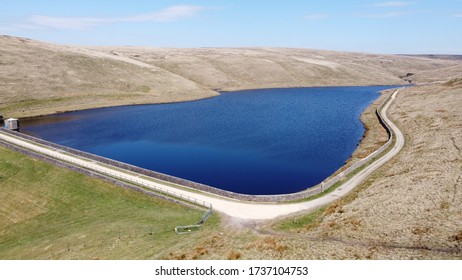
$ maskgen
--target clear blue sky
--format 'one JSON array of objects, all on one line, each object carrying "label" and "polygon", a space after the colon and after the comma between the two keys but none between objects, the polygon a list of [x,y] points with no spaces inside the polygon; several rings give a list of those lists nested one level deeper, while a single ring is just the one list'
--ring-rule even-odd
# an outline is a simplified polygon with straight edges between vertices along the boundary
[{"label": "clear blue sky", "polygon": [[128,1],[116,0],[81,0],[77,1],[55,0],[15,0],[2,2],[0,10],[0,33],[64,44],[85,45],[119,45],[169,47],[294,47],[367,52],[376,53],[409,53],[462,54],[462,0],[405,0],[401,1],[371,0],[330,1],[308,0],[228,0],[206,0],[152,1],[132,0]]}]

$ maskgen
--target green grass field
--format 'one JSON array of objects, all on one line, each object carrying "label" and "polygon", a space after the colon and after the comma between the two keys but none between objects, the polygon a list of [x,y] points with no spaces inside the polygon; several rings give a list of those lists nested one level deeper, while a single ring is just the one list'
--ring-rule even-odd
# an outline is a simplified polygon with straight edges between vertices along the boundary
[{"label": "green grass field", "polygon": [[120,188],[102,180],[96,179],[42,162],[4,148],[0,147],[0,259],[159,259],[168,258],[169,252],[187,250],[217,230],[219,226],[219,215],[212,215],[200,232],[184,235],[176,235],[174,231],[175,226],[193,224],[199,220],[203,212],[147,196],[137,192]]}]

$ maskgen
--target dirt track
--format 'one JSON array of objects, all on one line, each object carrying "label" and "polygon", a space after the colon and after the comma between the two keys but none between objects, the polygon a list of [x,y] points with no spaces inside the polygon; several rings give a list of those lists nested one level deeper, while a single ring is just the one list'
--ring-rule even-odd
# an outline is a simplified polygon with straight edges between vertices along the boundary
[{"label": "dirt track", "polygon": [[291,230],[279,230],[265,224],[251,223],[236,223],[225,218],[226,230],[210,239],[219,241],[218,243],[202,242],[185,257],[193,257],[198,247],[211,253],[202,257],[208,259],[221,258],[231,252],[240,255],[242,259],[443,259],[462,259],[462,182],[461,178],[462,160],[462,78],[439,84],[413,87],[402,90],[389,110],[389,116],[396,122],[406,139],[406,144],[399,154],[379,169],[364,182],[344,198],[334,203],[315,215],[311,222],[306,223],[305,215],[288,218],[283,221],[292,225],[303,222]]},{"label": "dirt track", "polygon": [[209,194],[198,193],[198,192],[175,188],[169,185],[151,181],[141,177],[137,174],[121,170],[117,170],[111,167],[87,160],[65,152],[35,144],[13,136],[0,133],[0,139],[38,152],[86,168],[99,173],[108,174],[112,177],[122,178],[124,181],[134,182],[155,190],[170,191],[170,194],[179,197],[189,197],[191,201],[198,201],[199,204],[209,203],[213,205],[213,209],[234,218],[245,220],[269,220],[281,216],[285,216],[302,211],[308,211],[316,209],[331,203],[347,194],[378,168],[398,153],[404,145],[404,139],[403,135],[387,116],[387,110],[394,100],[398,92],[398,89],[386,103],[381,112],[383,120],[391,129],[395,138],[395,144],[390,151],[356,174],[333,192],[311,201],[287,204],[263,204],[246,202],[242,202]]},{"label": "dirt track", "polygon": [[[72,47],[57,46],[18,38],[1,38],[0,112],[17,116],[47,114],[57,111],[126,104],[164,102],[195,99],[214,95],[210,88],[232,88],[241,84],[245,87],[260,87],[283,86],[297,81],[306,86],[355,84],[368,84],[383,81],[388,84],[412,73],[408,78],[415,83],[440,82],[440,84],[414,87],[402,91],[389,113],[406,136],[406,145],[400,153],[343,200],[328,207],[318,224],[291,233],[256,241],[242,242],[242,232],[211,237],[220,244],[227,244],[223,248],[215,246],[202,258],[223,258],[231,247],[245,258],[324,259],[365,258],[406,259],[417,258],[421,259],[462,258],[462,180],[461,176],[462,164],[462,74],[460,62],[429,59],[409,59],[398,56],[385,56],[305,50],[277,49],[250,49],[192,50],[119,48],[114,55],[111,49],[94,49],[112,56],[122,55],[161,68],[158,72],[110,58],[96,58],[77,51]],[[266,78],[275,76],[282,79],[273,83]],[[300,75],[294,76],[287,69],[296,69]],[[276,243],[278,250],[271,249]]]},{"label": "dirt track", "polygon": [[343,200],[328,207],[322,220],[314,229],[302,230],[296,234],[283,238],[280,242],[292,248],[290,258],[377,259],[462,259],[462,113],[462,79],[457,83],[450,82],[442,85],[430,85],[403,89],[388,112],[406,136],[406,145],[398,155],[381,168],[356,190]]}]

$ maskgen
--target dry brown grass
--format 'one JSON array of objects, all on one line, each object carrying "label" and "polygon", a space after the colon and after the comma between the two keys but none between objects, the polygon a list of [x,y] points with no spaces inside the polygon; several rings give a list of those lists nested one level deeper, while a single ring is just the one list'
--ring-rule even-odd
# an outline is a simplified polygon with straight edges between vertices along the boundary
[{"label": "dry brown grass", "polygon": [[202,98],[217,95],[212,91],[191,81],[154,66],[136,64],[136,61],[124,60],[102,53],[89,51],[81,48],[61,46],[43,43],[25,39],[4,36],[0,36],[0,47],[2,51],[0,55],[0,109],[5,115],[28,116],[53,113],[59,111],[129,104],[172,102]]},{"label": "dry brown grass", "polygon": [[462,152],[462,86],[455,84],[451,87],[447,85],[431,85],[404,89],[390,110],[390,115],[398,124],[406,136],[407,144],[402,152],[349,196],[327,207],[318,226],[304,231],[298,231],[298,235],[290,234],[284,235],[282,241],[289,245],[291,258],[370,259],[462,259],[462,242],[462,190]]},{"label": "dry brown grass", "polygon": [[[227,256],[231,251],[238,252],[243,259],[462,259],[462,179],[460,173],[462,169],[462,111],[462,86],[428,85],[404,90],[390,109],[390,116],[395,119],[406,136],[407,142],[404,150],[359,187],[349,196],[329,206],[314,219],[307,219],[294,217],[286,219],[289,226],[285,229],[274,230],[266,225],[248,225],[234,230],[229,228],[220,248],[215,248],[208,258],[220,258],[220,254]],[[292,230],[290,224],[292,220],[297,222],[306,221],[306,226],[297,224],[296,229]]]},{"label": "dry brown grass", "polygon": [[[77,48],[52,45],[18,38],[0,37],[0,44],[0,109],[4,114],[35,115],[57,111],[136,103],[152,103],[195,99],[214,95],[213,89],[233,89],[296,86],[397,84],[403,82],[403,77],[417,83],[445,81],[444,83],[407,88],[399,94],[389,113],[405,134],[407,143],[402,152],[383,167],[348,197],[331,206],[315,219],[316,226],[305,226],[295,231],[274,231],[263,226],[253,226],[236,229],[227,228],[225,233],[212,233],[206,238],[194,241],[194,245],[176,247],[159,257],[171,259],[375,259],[462,259],[461,247],[462,237],[462,125],[462,64],[455,61],[308,50],[286,49],[207,49]],[[369,109],[364,115],[363,121],[370,130],[355,157],[360,158],[386,140],[386,133],[377,127],[373,110]]]},{"label": "dry brown grass", "polygon": [[214,90],[228,90],[260,88],[351,85],[404,84],[409,77],[403,78],[409,73],[415,73],[411,78],[417,83],[444,79],[460,72],[462,63],[456,61],[398,56],[351,53],[301,49],[268,48],[240,49],[226,48],[172,49],[144,48],[90,48],[55,45],[26,39],[0,35],[0,111],[6,116],[20,117],[41,115],[62,111],[119,105],[174,102],[199,99],[213,96],[217,94]]},{"label": "dry brown grass", "polygon": [[170,259],[184,260],[185,259],[208,259],[212,253],[220,252],[221,256],[225,256],[230,257],[230,255],[235,256],[238,254],[233,251],[226,253],[224,252],[229,249],[226,245],[226,241],[228,237],[222,233],[214,233],[206,238],[201,240],[197,245],[190,248],[183,249],[179,251],[173,251],[168,254],[165,258]]},{"label": "dry brown grass", "polygon": [[241,254],[238,252],[232,251],[228,254],[227,259],[230,260],[237,260],[241,258]]},{"label": "dry brown grass", "polygon": [[256,247],[258,251],[265,252],[269,250],[273,251],[277,253],[282,253],[287,250],[288,246],[286,245],[280,244],[280,240],[273,236],[266,236],[256,242],[255,243],[255,247]]}]

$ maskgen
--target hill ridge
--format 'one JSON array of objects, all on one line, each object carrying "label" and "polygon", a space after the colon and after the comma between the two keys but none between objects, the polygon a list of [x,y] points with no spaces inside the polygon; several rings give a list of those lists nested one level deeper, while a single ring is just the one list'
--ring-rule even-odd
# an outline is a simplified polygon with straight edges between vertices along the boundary
[{"label": "hill ridge", "polygon": [[59,45],[28,39],[2,35],[0,41],[0,110],[4,115],[20,117],[48,114],[56,112],[121,105],[174,102],[193,100],[215,96],[218,91],[227,91],[247,89],[287,87],[333,86],[382,85],[437,82],[459,77],[462,67],[462,62],[440,59],[318,50],[293,48],[184,48],[116,47],[88,47]]}]

